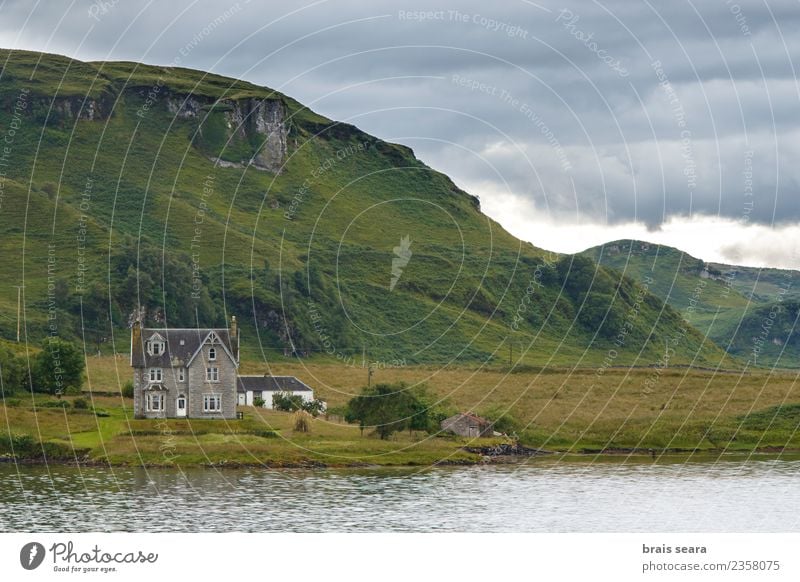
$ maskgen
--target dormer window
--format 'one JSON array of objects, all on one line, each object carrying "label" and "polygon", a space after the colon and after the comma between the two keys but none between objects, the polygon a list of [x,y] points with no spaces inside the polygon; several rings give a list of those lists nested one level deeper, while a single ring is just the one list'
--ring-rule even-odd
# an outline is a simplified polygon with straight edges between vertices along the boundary
[{"label": "dormer window", "polygon": [[159,356],[165,352],[165,342],[163,338],[158,334],[154,334],[146,343],[146,348],[149,355],[154,356]]},{"label": "dormer window", "polygon": [[209,350],[208,355],[208,359],[212,361],[215,360],[216,360],[216,348],[212,347]]}]

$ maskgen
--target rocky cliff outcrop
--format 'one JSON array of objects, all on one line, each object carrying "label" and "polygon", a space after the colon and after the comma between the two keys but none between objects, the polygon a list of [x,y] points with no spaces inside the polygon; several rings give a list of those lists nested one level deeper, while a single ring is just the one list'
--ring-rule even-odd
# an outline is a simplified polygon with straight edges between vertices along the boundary
[{"label": "rocky cliff outcrop", "polygon": [[198,134],[207,142],[212,140],[212,127],[219,124],[220,116],[225,135],[221,141],[228,145],[233,140],[255,144],[249,159],[232,160],[227,156],[210,156],[213,161],[229,167],[241,167],[250,166],[275,173],[280,172],[287,155],[288,126],[285,107],[282,101],[278,99],[205,100],[194,96],[170,96],[167,100],[167,107],[170,113],[179,119],[197,120],[199,127]]}]

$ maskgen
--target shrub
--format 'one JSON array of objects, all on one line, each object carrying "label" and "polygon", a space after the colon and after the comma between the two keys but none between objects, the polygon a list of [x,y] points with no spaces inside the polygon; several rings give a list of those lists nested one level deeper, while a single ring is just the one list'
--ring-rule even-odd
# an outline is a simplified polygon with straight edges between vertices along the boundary
[{"label": "shrub", "polygon": [[257,428],[251,430],[250,433],[255,436],[258,436],[264,438],[275,438],[278,436],[278,432],[274,430]]},{"label": "shrub", "polygon": [[259,397],[255,397],[253,400],[253,404],[254,406],[259,408],[263,408],[265,404],[265,400],[263,398]]},{"label": "shrub", "polygon": [[3,394],[7,395],[12,394],[23,387],[26,379],[26,370],[24,361],[7,348],[0,346],[0,375],[2,383],[1,385]]},{"label": "shrub", "polygon": [[37,404],[36,406],[40,408],[66,408],[70,407],[70,402],[65,400],[49,400]]},{"label": "shrub", "polygon": [[513,416],[509,413],[507,407],[501,406],[494,406],[479,413],[479,415],[489,420],[493,423],[493,429],[498,432],[509,434],[516,434],[522,428],[522,424]]},{"label": "shrub", "polygon": [[302,410],[310,414],[311,416],[316,417],[320,414],[326,410],[325,402],[319,399],[314,399],[307,402],[305,400],[301,406]]},{"label": "shrub", "polygon": [[121,389],[121,395],[125,398],[134,398],[134,386],[132,381],[128,379],[123,385]]},{"label": "shrub", "polygon": [[303,408],[303,400],[301,396],[296,395],[286,392],[278,392],[273,395],[273,409],[281,411],[294,412]]},{"label": "shrub", "polygon": [[72,405],[75,409],[84,410],[88,409],[89,405],[88,401],[84,398],[80,397],[81,398],[77,398],[73,401]]}]

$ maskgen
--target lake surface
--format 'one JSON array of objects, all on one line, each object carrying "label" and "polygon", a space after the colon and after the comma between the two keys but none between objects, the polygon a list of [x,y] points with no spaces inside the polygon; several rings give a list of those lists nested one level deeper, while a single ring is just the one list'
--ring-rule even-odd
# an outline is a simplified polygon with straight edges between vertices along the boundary
[{"label": "lake surface", "polygon": [[0,465],[0,531],[72,532],[107,531],[383,532],[388,531],[435,532],[458,531],[483,532],[660,532],[683,531],[736,532],[791,532],[800,531],[800,461],[752,460],[706,462],[634,463],[617,460],[587,463],[539,460],[525,464],[427,469],[324,470],[200,469],[89,468]]}]

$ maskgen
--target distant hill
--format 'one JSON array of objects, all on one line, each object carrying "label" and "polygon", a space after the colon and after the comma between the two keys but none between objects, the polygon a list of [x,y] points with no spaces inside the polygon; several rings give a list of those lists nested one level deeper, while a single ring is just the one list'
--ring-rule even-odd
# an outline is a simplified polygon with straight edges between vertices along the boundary
[{"label": "distant hill", "polygon": [[[619,240],[589,249],[582,254],[604,265],[618,270],[638,280],[649,275],[654,281],[650,289],[679,312],[687,314],[693,325],[724,349],[746,362],[760,366],[800,367],[800,349],[797,332],[797,301],[800,297],[800,271],[752,268],[705,262],[675,248],[631,240]],[[763,350],[756,349],[763,344]]]},{"label": "distant hill", "polygon": [[[13,138],[2,163],[0,294],[0,337],[16,337],[17,285],[24,284],[24,339],[35,343],[51,332],[84,343],[86,351],[128,351],[128,322],[137,305],[143,307],[148,325],[221,326],[234,313],[243,325],[243,353],[250,358],[316,357],[360,365],[364,357],[386,365],[433,362],[586,366],[659,365],[667,338],[675,338],[670,363],[710,367],[738,365],[638,282],[581,257],[558,256],[517,240],[480,211],[479,200],[418,160],[409,148],[380,140],[351,125],[324,118],[284,94],[245,82],[198,71],[122,62],[85,63],[54,55],[0,50],[0,134]],[[738,294],[730,301],[747,302]]]}]

